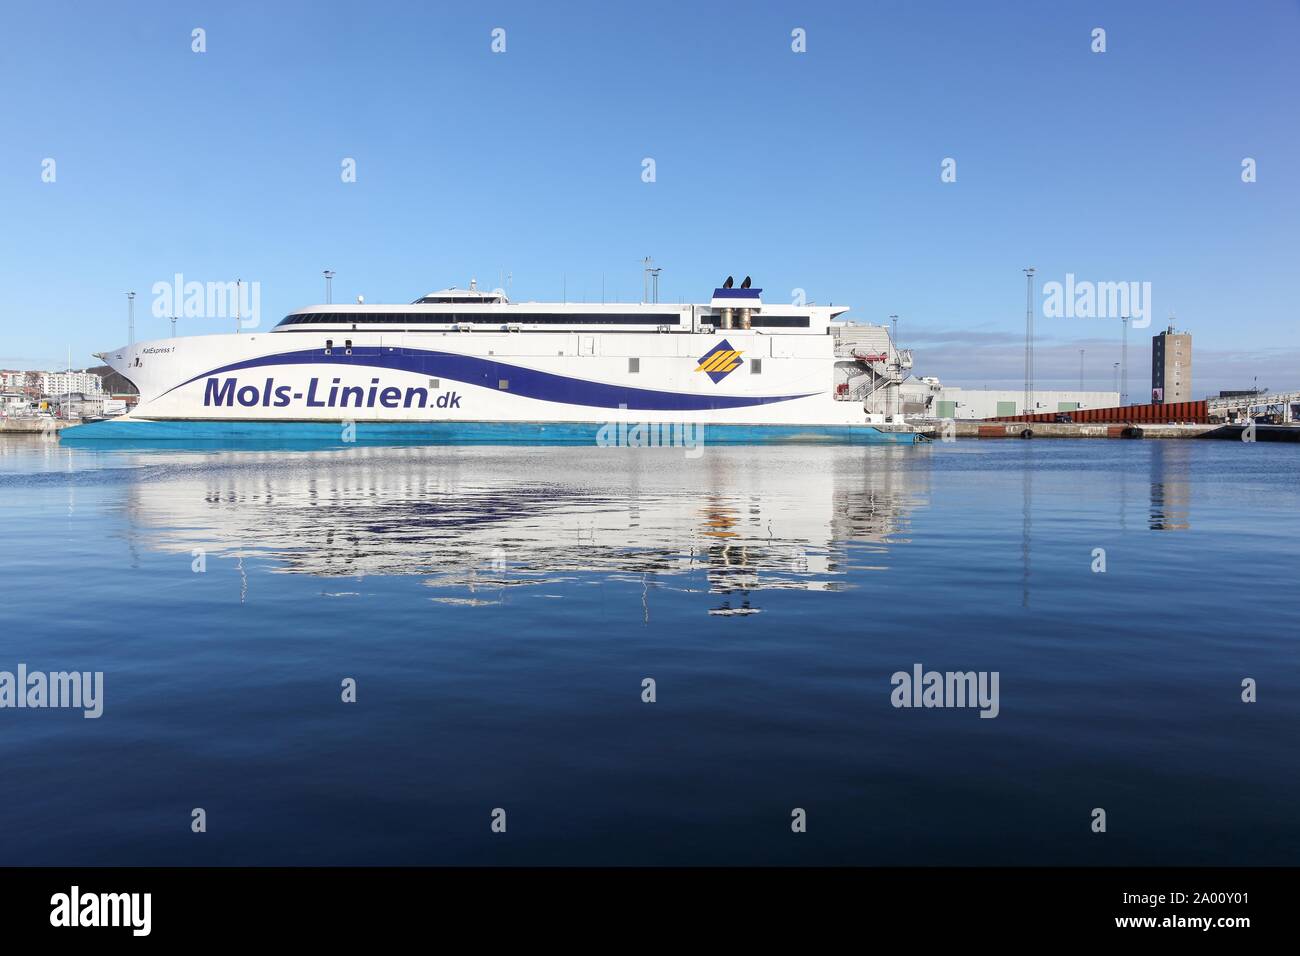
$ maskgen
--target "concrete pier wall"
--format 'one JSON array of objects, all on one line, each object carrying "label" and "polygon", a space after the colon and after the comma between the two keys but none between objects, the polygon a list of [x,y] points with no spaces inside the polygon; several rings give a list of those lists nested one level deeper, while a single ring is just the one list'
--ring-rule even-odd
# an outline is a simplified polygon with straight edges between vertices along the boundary
[{"label": "concrete pier wall", "polygon": [[76,422],[66,423],[62,421],[45,418],[30,417],[0,418],[0,435],[7,434],[42,434],[52,431],[58,431],[70,424],[77,424]]},{"label": "concrete pier wall", "polygon": [[[1127,425],[1033,422],[952,422],[949,433],[958,438],[1103,438],[1182,439],[1204,437],[1225,426],[1198,424],[1179,425],[1159,424]],[[945,425],[927,428],[927,433],[937,439],[943,438]]]}]

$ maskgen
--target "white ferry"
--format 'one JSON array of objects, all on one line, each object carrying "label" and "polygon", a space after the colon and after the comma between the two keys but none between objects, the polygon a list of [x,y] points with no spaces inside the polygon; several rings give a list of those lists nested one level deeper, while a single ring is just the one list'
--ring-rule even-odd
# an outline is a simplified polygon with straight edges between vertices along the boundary
[{"label": "white ferry", "polygon": [[705,305],[512,303],[502,291],[451,288],[423,296],[409,305],[314,305],[291,313],[268,332],[177,337],[131,344],[98,356],[138,387],[140,403],[126,416],[63,430],[62,440],[275,440],[480,443],[667,444],[683,430],[702,443],[824,442],[911,443],[921,439],[898,416],[897,389],[911,356],[896,349],[885,327],[852,325],[837,319],[848,307],[765,305],[747,277],[737,288],[730,276]]}]

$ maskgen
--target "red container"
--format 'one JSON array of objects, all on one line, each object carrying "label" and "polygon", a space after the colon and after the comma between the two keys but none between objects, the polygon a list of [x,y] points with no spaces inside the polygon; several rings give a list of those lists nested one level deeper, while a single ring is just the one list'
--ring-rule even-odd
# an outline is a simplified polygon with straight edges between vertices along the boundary
[{"label": "red container", "polygon": [[1061,413],[1056,412],[988,418],[983,420],[989,422],[1014,422],[1053,423],[1058,414],[1069,415],[1073,423],[1139,424],[1190,423],[1203,424],[1208,422],[1208,409],[1206,400],[1188,402],[1123,406],[1099,409],[1082,409]]}]

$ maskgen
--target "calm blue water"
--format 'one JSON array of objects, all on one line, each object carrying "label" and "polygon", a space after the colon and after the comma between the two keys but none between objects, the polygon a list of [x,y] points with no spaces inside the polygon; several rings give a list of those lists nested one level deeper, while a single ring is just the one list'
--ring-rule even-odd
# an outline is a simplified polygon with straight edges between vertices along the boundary
[{"label": "calm blue water", "polygon": [[[639,863],[1038,864],[1300,863],[1300,654],[1295,584],[1300,565],[1300,446],[1221,442],[986,441],[913,448],[711,448],[694,461],[670,449],[506,448],[357,448],[317,452],[111,451],[0,438],[0,670],[104,670],[105,714],[95,721],[68,710],[0,710],[0,864]],[[970,709],[893,709],[889,675],[919,662],[929,669],[999,671],[1001,716],[986,720]],[[1258,680],[1258,704],[1240,702],[1242,677]],[[1107,833],[1090,833],[1091,808],[1107,809]],[[808,833],[790,833],[793,807],[808,811]],[[208,833],[190,833],[193,807],[207,810]],[[357,680],[357,703],[339,700],[344,677]],[[489,831],[495,807],[507,810],[507,833]],[[1107,573],[1091,573],[1093,548],[1105,548]],[[657,702],[641,702],[644,677],[656,680]]]}]

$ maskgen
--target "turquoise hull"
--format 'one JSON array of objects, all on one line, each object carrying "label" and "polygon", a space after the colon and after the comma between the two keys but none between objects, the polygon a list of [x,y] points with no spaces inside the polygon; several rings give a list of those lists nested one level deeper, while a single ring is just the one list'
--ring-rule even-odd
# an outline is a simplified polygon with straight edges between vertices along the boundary
[{"label": "turquoise hull", "polygon": [[347,437],[340,422],[267,421],[156,421],[113,419],[66,428],[60,432],[60,440],[68,445],[97,442],[182,445],[195,447],[262,445],[318,447],[403,444],[458,445],[536,445],[641,446],[803,444],[912,444],[921,439],[911,432],[888,432],[869,425],[773,425],[705,424],[702,436],[697,428],[673,426],[621,426],[602,423],[413,422],[357,422]]}]

